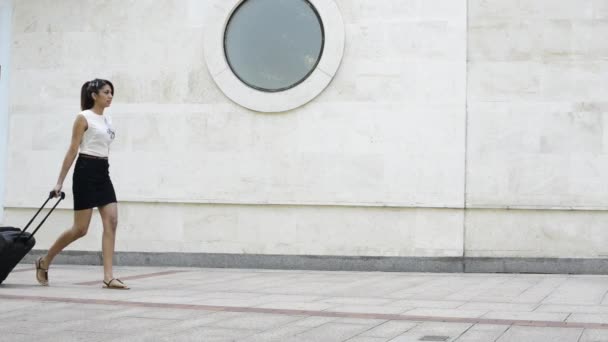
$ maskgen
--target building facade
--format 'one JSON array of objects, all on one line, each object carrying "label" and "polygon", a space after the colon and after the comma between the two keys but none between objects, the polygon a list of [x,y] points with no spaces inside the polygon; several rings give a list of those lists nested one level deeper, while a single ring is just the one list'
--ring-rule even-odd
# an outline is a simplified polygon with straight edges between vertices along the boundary
[{"label": "building facade", "polygon": [[[0,60],[2,64],[0,115],[1,149],[0,190],[1,223],[22,226],[54,185],[70,138],[71,126],[79,108],[80,85],[96,77],[111,79],[117,91],[110,111],[116,130],[109,167],[119,200],[118,257],[123,264],[153,264],[340,269],[549,272],[608,272],[603,262],[608,254],[608,119],[608,0],[467,0],[309,0],[322,30],[303,22],[308,35],[286,53],[307,53],[307,67],[300,76],[288,74],[297,68],[285,66],[286,83],[266,84],[252,72],[263,70],[252,62],[275,66],[291,56],[265,64],[240,48],[259,49],[262,43],[252,44],[246,28],[266,19],[247,7],[263,0],[99,1],[1,0]],[[64,185],[68,198],[40,232],[36,248],[45,250],[72,219],[70,174]],[[101,244],[101,223],[96,214],[88,235],[71,246],[65,260],[88,262],[95,260]],[[304,0],[282,0],[280,6],[301,6]]]}]

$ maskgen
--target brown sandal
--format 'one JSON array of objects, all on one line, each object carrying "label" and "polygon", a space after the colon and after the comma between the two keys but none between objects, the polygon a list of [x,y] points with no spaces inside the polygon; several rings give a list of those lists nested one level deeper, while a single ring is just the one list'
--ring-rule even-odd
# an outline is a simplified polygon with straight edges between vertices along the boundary
[{"label": "brown sandal", "polygon": [[119,279],[117,278],[112,278],[111,280],[107,282],[103,281],[104,285],[103,288],[108,289],[127,290],[131,289]]},{"label": "brown sandal", "polygon": [[36,273],[36,278],[39,284],[44,286],[48,286],[49,285],[48,278],[48,268],[46,268],[46,269],[42,267],[42,256],[35,261]]}]

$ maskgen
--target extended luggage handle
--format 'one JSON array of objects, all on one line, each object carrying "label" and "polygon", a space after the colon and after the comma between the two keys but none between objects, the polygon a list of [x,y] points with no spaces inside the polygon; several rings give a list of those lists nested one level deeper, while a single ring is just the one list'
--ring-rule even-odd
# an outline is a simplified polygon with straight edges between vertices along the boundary
[{"label": "extended luggage handle", "polygon": [[39,224],[26,241],[32,238],[57,206],[65,197],[65,193],[61,191],[60,196],[58,196],[55,191],[51,191],[48,197],[41,207],[40,207],[36,213],[30,220],[24,228],[20,233],[15,240],[18,240],[22,235],[28,229],[31,224],[46,205],[53,197],[60,197],[54,205]]}]

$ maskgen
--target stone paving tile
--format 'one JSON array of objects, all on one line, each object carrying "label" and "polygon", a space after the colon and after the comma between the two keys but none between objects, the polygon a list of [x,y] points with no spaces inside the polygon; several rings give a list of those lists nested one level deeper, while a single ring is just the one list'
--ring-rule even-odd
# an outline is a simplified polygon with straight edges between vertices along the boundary
[{"label": "stone paving tile", "polygon": [[129,308],[112,313],[112,317],[128,317],[151,318],[181,320],[193,319],[213,313],[212,311],[182,309],[155,308]]},{"label": "stone paving tile", "polygon": [[445,336],[450,338],[445,341],[453,342],[472,326],[471,324],[459,323],[449,323],[425,322],[398,336],[390,340],[392,342],[401,342],[418,341],[425,336]]},{"label": "stone paving tile", "polygon": [[311,329],[311,327],[291,325],[284,326],[257,333],[238,340],[240,342],[281,342]]},{"label": "stone paving tile", "polygon": [[478,295],[473,297],[474,299],[479,301],[502,302],[507,302],[512,300],[538,283],[538,279],[522,278],[512,278],[488,288],[486,288],[479,292]]},{"label": "stone paving tile", "polygon": [[357,336],[347,340],[346,342],[384,342],[387,340],[384,338],[373,337],[363,336]]},{"label": "stone paving tile", "polygon": [[[305,302],[315,302],[320,301],[326,298],[321,296],[314,296],[292,295],[285,295],[269,294],[263,296],[263,299],[268,302],[296,302],[300,303]],[[259,292],[255,294],[259,297]]]},{"label": "stone paving tile", "polygon": [[3,331],[2,331],[0,339],[0,341],[13,342],[30,342],[34,339],[31,335],[14,333]]},{"label": "stone paving tile", "polygon": [[273,287],[265,288],[263,289],[264,293],[289,294],[303,295],[316,296],[329,296],[333,292],[340,292],[341,287],[335,286],[329,283],[310,283],[306,284],[302,284],[283,286],[276,286],[276,283]]},{"label": "stone paving tile", "polygon": [[3,331],[0,335],[0,341],[13,342],[22,342],[20,341],[29,342],[33,341],[64,342],[96,342],[107,341],[120,336],[119,334],[107,333],[72,331],[67,330],[63,331],[58,331],[56,330],[47,332],[47,334],[35,336],[36,335],[10,333]]},{"label": "stone paving tile", "polygon": [[455,284],[454,288],[450,288],[447,280],[441,278],[429,277],[429,279],[414,286],[403,289],[399,289],[387,295],[393,298],[409,298],[412,294],[419,298],[424,295],[430,294],[434,296],[431,297],[439,296],[443,297],[463,288],[463,286]]},{"label": "stone paving tile", "polygon": [[608,289],[608,283],[602,279],[589,279],[571,278],[553,291],[543,302],[543,304],[579,304],[600,305]]},{"label": "stone paving tile", "polygon": [[387,299],[382,298],[350,297],[331,297],[329,298],[323,298],[320,302],[332,304],[337,304],[360,305],[364,305],[377,306],[389,304],[394,301]]},{"label": "stone paving tile", "polygon": [[495,341],[510,327],[505,325],[475,325],[469,329],[456,340],[458,342],[482,342]]},{"label": "stone paving tile", "polygon": [[244,337],[253,335],[259,331],[254,330],[230,329],[211,327],[201,327],[185,331],[180,332],[176,334],[166,336],[158,340],[160,342],[182,342],[219,341],[235,341]]},{"label": "stone paving tile", "polygon": [[301,316],[293,316],[269,314],[246,314],[233,318],[218,321],[210,324],[210,326],[213,326],[225,328],[246,329],[265,330],[292,322],[301,319]]},{"label": "stone paving tile", "polygon": [[477,318],[487,313],[484,309],[483,311],[477,310],[476,311],[470,310],[448,309],[437,309],[423,308],[421,309],[415,309],[403,312],[404,315],[421,316],[446,317],[469,318]]},{"label": "stone paving tile", "polygon": [[395,306],[382,306],[360,305],[339,305],[327,309],[324,311],[337,312],[360,313],[366,313],[389,314],[399,314],[409,309]]},{"label": "stone paving tile", "polygon": [[35,296],[41,296],[45,297],[50,296],[68,298],[94,299],[113,300],[129,300],[141,293],[136,290],[112,290],[97,288],[92,289],[90,288],[66,287],[67,288],[55,289],[57,288],[50,289],[50,288],[43,291],[30,292],[20,293],[20,295]]},{"label": "stone paving tile", "polygon": [[159,339],[169,335],[174,334],[173,332],[162,331],[156,330],[146,330],[133,333],[124,333],[117,337],[111,339],[105,340],[108,342],[147,342],[158,341]]},{"label": "stone paving tile", "polygon": [[300,334],[298,334],[290,338],[285,339],[285,341],[298,342],[310,342],[314,341],[333,342],[342,342],[356,336],[365,331],[370,329],[370,326],[350,324],[341,324],[330,322],[314,328]]},{"label": "stone paving tile", "polygon": [[532,312],[537,308],[537,304],[506,303],[487,302],[471,302],[467,303],[463,303],[463,305],[457,307],[460,310],[472,310],[495,311],[523,312]]},{"label": "stone paving tile", "polygon": [[314,303],[306,302],[272,302],[259,305],[254,307],[261,308],[283,309],[296,310],[302,310],[321,311],[325,310],[333,306],[331,304],[312,302]]},{"label": "stone paving tile", "polygon": [[169,326],[180,321],[174,320],[149,318],[129,317],[119,317],[119,318],[99,320],[94,320],[84,319],[67,321],[63,323],[63,329],[74,331],[96,332],[103,333],[130,333],[150,329],[156,329],[165,326]]},{"label": "stone paving tile", "polygon": [[[432,280],[438,278],[431,275],[419,276],[414,273],[409,274],[405,276],[395,273],[392,279],[386,280],[392,282],[398,286],[397,292],[403,292],[417,287]],[[385,294],[385,298],[386,297],[394,298],[399,296],[394,292]]]},{"label": "stone paving tile", "polygon": [[360,297],[370,295],[370,288],[373,288],[373,295],[379,297],[386,297],[403,288],[399,284],[393,283],[388,283],[374,282],[376,283],[363,285],[357,287],[351,288],[343,288],[330,294],[333,296]]},{"label": "stone paving tile", "polygon": [[424,300],[431,301],[468,301],[468,299],[462,299],[458,297],[452,297],[454,291],[446,288],[444,289],[430,289],[427,291],[415,294],[409,297],[405,298],[406,299]]},{"label": "stone paving tile", "polygon": [[[444,299],[449,300],[465,301],[469,301],[481,296],[483,292],[504,282],[508,280],[508,279],[492,277],[486,280],[482,280],[476,285],[467,286],[467,287],[459,291],[453,293],[445,297]],[[485,296],[481,301],[487,301],[495,298],[490,296]]]},{"label": "stone paving tile", "polygon": [[255,307],[260,305],[265,304],[266,301],[261,298],[243,299],[232,299],[212,298],[207,299],[190,300],[187,304],[192,304],[214,306],[242,307]]},{"label": "stone paving tile", "polygon": [[517,320],[547,321],[563,322],[568,316],[568,313],[554,313],[532,312],[506,312],[496,311],[494,312],[489,312],[481,317],[483,318],[492,319]]},{"label": "stone paving tile", "polygon": [[245,313],[233,312],[212,312],[199,317],[195,317],[180,321],[174,324],[164,326],[154,327],[154,330],[163,331],[172,333],[176,333],[183,330],[186,330],[202,326],[210,326],[215,323],[224,320],[232,319],[242,317],[246,315]]},{"label": "stone paving tile", "polygon": [[455,274],[454,277],[443,278],[441,285],[450,287],[450,285],[453,285],[452,288],[454,292],[458,292],[466,288],[471,288],[473,287],[482,290],[488,289],[509,281],[515,279],[514,277],[503,277],[496,274],[472,274],[467,276],[460,274]]},{"label": "stone paving tile", "polygon": [[48,333],[52,331],[56,328],[56,324],[47,322],[36,322],[36,329],[32,329],[33,322],[29,321],[9,320],[2,320],[0,323],[0,334],[8,333],[17,334],[26,334],[32,336],[48,336]]},{"label": "stone paving tile", "polygon": [[[0,321],[17,320],[26,320],[31,316],[39,314],[40,312],[58,310],[70,307],[70,304],[62,303],[51,303],[29,302],[10,300],[0,300],[1,305],[0,306],[4,311],[0,311]],[[24,305],[17,305],[22,304]]]},{"label": "stone paving tile", "polygon": [[[138,297],[151,296],[183,297],[201,296],[201,291],[186,287],[177,288],[177,286],[168,284],[164,286],[157,287],[157,286],[152,287],[145,283],[137,284],[132,282],[129,284],[132,289],[129,291],[124,291],[123,295],[131,297],[133,299],[137,299]],[[107,291],[102,293],[109,292]]]},{"label": "stone paving tile", "polygon": [[608,314],[587,314],[573,313],[575,314],[571,314],[567,319],[567,322],[587,322],[604,323],[608,323]]},{"label": "stone paving tile", "polygon": [[604,342],[608,341],[608,330],[607,330],[586,329],[583,333],[579,341],[580,342]]},{"label": "stone paving tile", "polygon": [[15,310],[21,310],[26,308],[38,306],[40,305],[39,303],[27,302],[20,301],[14,300],[2,300],[2,304],[0,307],[0,315],[7,313],[11,313]]},{"label": "stone paving tile", "polygon": [[[146,296],[144,297],[126,298],[122,300],[130,302],[140,302],[153,303],[176,304],[194,304],[195,302],[193,299],[185,296]],[[102,299],[108,299],[107,297]]]},{"label": "stone paving tile", "polygon": [[393,338],[406,332],[417,326],[419,323],[417,322],[401,321],[389,321],[377,326],[361,334],[361,336],[383,338],[388,339]]},{"label": "stone paving tile", "polygon": [[414,308],[423,308],[446,309],[450,309],[461,308],[462,305],[466,304],[466,302],[460,301],[439,301],[425,300],[427,301],[421,300],[398,300],[387,304],[393,306],[411,307]]},{"label": "stone paving tile", "polygon": [[517,303],[539,303],[558,287],[560,286],[568,280],[568,278],[563,276],[558,276],[548,275],[547,277],[542,279],[535,285],[528,289],[512,300],[512,302]]},{"label": "stone paving tile", "polygon": [[293,322],[294,325],[308,327],[315,327],[334,321],[338,319],[339,318],[333,317],[317,317],[313,316],[311,317],[307,317]]},{"label": "stone paving tile", "polygon": [[25,311],[18,309],[14,309],[16,310],[0,313],[0,321],[4,321],[17,320],[24,316],[25,316],[29,315]]},{"label": "stone paving tile", "polygon": [[35,324],[42,322],[45,323],[72,321],[83,319],[91,320],[102,319],[108,315],[111,311],[88,308],[87,306],[73,306],[66,308],[54,309],[45,307],[36,312],[29,313],[17,318],[17,319],[29,322],[36,322]]},{"label": "stone paving tile", "polygon": [[120,337],[120,334],[110,333],[91,332],[71,331],[59,331],[61,332],[56,332],[51,335],[46,336],[41,340],[52,342],[52,341],[61,342],[99,342],[111,340]]},{"label": "stone paving tile", "polygon": [[111,340],[111,342],[194,342],[209,341],[214,342],[216,341],[221,342],[236,341],[237,339],[252,335],[256,333],[256,330],[251,330],[231,329],[212,327],[197,327],[170,333],[149,332],[142,334],[126,336]]},{"label": "stone paving tile", "polygon": [[[471,303],[476,302],[487,302],[508,303],[514,301],[517,296],[511,295],[494,295],[490,296],[486,295],[478,295],[467,301]],[[535,303],[528,303],[531,304],[537,304]]]},{"label": "stone paving tile", "polygon": [[387,320],[381,319],[376,319],[358,318],[342,317],[344,318],[339,318],[331,322],[333,323],[346,324],[367,325],[367,326],[374,327],[384,323],[388,321]]},{"label": "stone paving tile", "polygon": [[[226,299],[241,300],[260,299],[260,293],[252,292],[233,292],[216,291],[212,292],[198,293],[198,298],[203,299]],[[270,296],[263,296],[263,300],[272,300],[270,299],[266,298]],[[283,296],[283,298],[290,297],[288,296]]]},{"label": "stone paving tile", "polygon": [[574,328],[549,328],[533,327],[511,326],[496,342],[577,342],[583,331],[582,329]]},{"label": "stone paving tile", "polygon": [[[92,310],[96,310],[105,311],[109,313],[116,313],[118,307],[121,311],[126,310],[127,307],[122,305],[113,305],[97,304],[93,304],[89,303],[87,304],[86,305],[86,309]],[[74,308],[83,307],[83,305],[81,304],[70,303],[66,303],[66,306],[63,308]],[[49,302],[45,302],[45,305],[50,304]],[[64,304],[62,303],[56,303],[59,304]]]},{"label": "stone paving tile", "polygon": [[608,314],[608,306],[600,305],[570,305],[548,304],[542,304],[534,311],[539,312],[565,312],[576,313],[599,314]]}]

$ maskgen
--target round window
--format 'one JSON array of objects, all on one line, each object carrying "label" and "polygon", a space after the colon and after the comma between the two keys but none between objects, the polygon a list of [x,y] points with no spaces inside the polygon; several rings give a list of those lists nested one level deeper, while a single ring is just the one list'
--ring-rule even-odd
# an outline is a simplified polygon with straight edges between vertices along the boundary
[{"label": "round window", "polygon": [[255,89],[266,92],[277,92],[292,88],[305,80],[315,70],[323,52],[324,42],[324,34],[323,25],[317,12],[308,0],[244,0],[235,10],[229,20],[224,35],[224,50],[228,64],[233,72],[243,83]]}]

